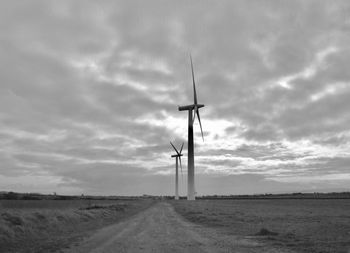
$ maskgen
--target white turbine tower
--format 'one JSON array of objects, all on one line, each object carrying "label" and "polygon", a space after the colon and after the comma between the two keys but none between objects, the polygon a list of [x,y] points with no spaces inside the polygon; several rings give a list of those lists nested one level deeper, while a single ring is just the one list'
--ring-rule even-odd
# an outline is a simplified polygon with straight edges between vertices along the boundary
[{"label": "white turbine tower", "polygon": [[174,149],[176,153],[177,154],[170,156],[176,158],[176,169],[175,186],[175,200],[179,200],[179,196],[178,177],[178,162],[179,160],[181,171],[182,174],[182,165],[181,161],[182,151],[184,144],[183,142],[180,151],[178,151],[175,147],[171,141],[170,143],[171,145]]},{"label": "white turbine tower", "polygon": [[[191,55],[190,57],[192,74],[193,87],[194,97],[194,103],[190,105],[183,106],[179,106],[178,109],[180,111],[188,111],[188,192],[187,199],[190,200],[195,200],[195,184],[194,171],[195,167],[194,162],[194,153],[193,130],[193,125],[195,118],[196,114],[197,116],[200,127],[203,141],[204,141],[203,133],[202,128],[199,112],[199,108],[201,108],[205,106],[202,104],[198,104],[197,99],[196,89],[194,75],[192,59]],[[194,110],[194,115],[193,113]]]}]

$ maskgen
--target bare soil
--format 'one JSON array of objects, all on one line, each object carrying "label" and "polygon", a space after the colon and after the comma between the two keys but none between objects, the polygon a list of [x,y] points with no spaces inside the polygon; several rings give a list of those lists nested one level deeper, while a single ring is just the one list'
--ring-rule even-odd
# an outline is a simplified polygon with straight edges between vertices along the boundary
[{"label": "bare soil", "polygon": [[114,253],[133,252],[131,253],[146,252],[160,253],[169,252],[189,253],[204,252],[215,252],[258,253],[265,252],[274,253],[293,252],[278,246],[272,246],[263,242],[256,241],[255,237],[230,235],[223,233],[219,230],[197,225],[186,220],[182,216],[175,212],[173,206],[166,202],[159,202],[159,203],[127,220],[120,223],[103,228],[96,233],[79,244],[65,251],[73,253],[84,253],[88,252],[93,253]]}]

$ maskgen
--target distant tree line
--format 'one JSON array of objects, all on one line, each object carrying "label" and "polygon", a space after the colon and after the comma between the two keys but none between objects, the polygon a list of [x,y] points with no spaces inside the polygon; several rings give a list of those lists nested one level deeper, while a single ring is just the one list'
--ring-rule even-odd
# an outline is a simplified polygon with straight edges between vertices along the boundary
[{"label": "distant tree line", "polygon": [[321,193],[317,192],[311,193],[307,193],[295,192],[297,193],[279,194],[263,194],[241,195],[206,195],[197,197],[197,199],[350,199],[350,192],[341,192]]},{"label": "distant tree line", "polygon": [[11,200],[42,200],[47,199],[56,200],[68,200],[77,199],[77,196],[73,196],[55,195],[57,194],[52,195],[48,195],[36,193],[18,193],[10,191],[11,192],[4,192],[0,193],[0,199]]},{"label": "distant tree line", "polygon": [[128,201],[126,200],[145,199],[158,199],[162,197],[148,195],[138,196],[90,196],[82,194],[80,195],[60,195],[55,192],[52,194],[29,193],[19,193],[10,191],[8,192],[0,192],[0,200],[79,200],[77,199],[82,200],[82,199],[87,200],[121,200]]}]

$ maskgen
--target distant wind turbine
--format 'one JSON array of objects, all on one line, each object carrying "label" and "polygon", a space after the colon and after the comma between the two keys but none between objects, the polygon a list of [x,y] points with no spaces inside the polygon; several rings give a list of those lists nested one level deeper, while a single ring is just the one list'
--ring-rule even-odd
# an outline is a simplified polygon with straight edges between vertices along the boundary
[{"label": "distant wind turbine", "polygon": [[192,59],[191,55],[190,57],[192,74],[193,87],[194,97],[194,103],[190,105],[183,106],[179,106],[178,109],[180,111],[188,111],[188,192],[187,199],[190,200],[195,200],[195,186],[194,171],[195,167],[194,162],[194,151],[193,130],[193,124],[196,116],[196,114],[198,119],[201,131],[203,141],[205,140],[204,139],[201,122],[199,112],[199,108],[201,108],[205,106],[202,104],[198,104],[196,90],[194,75]]},{"label": "distant wind turbine", "polygon": [[176,155],[172,155],[171,157],[175,157],[176,159],[176,171],[175,188],[175,200],[179,200],[179,196],[178,183],[178,161],[179,161],[181,169],[181,174],[182,172],[182,165],[181,161],[182,151],[184,144],[183,142],[180,151],[177,150],[175,146],[174,146],[172,142],[170,142],[170,143],[176,152]]}]

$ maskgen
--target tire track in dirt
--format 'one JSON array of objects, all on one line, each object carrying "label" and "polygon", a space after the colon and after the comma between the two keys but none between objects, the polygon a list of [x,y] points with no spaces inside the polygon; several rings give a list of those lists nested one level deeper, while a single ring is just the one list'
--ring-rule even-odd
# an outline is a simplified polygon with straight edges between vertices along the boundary
[{"label": "tire track in dirt", "polygon": [[89,238],[87,238],[78,245],[66,250],[67,253],[84,253],[88,252],[93,253],[103,253],[150,252],[154,253],[173,252],[189,253],[210,252],[258,253],[264,252],[275,253],[292,252],[285,249],[277,248],[272,248],[268,245],[257,241],[252,238],[227,235],[214,229],[205,227],[191,223],[175,212],[172,206],[166,202],[161,202],[125,221],[103,228]]}]

